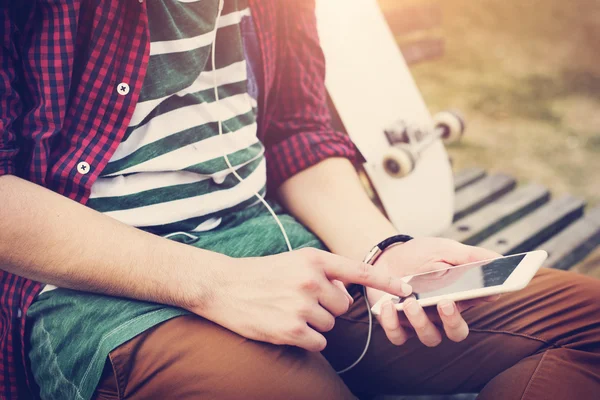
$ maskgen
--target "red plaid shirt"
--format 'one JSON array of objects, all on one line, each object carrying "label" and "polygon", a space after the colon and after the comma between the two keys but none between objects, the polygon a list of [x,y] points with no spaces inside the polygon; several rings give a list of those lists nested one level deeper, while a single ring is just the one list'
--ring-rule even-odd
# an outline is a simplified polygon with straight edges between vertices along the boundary
[{"label": "red plaid shirt", "polygon": [[[86,203],[91,187],[121,141],[134,110],[144,79],[149,58],[149,36],[145,2],[134,0],[123,1],[101,0],[44,1],[40,0],[0,0],[0,175],[14,174],[82,203]],[[357,152],[346,135],[332,129],[324,85],[324,60],[318,42],[313,0],[292,1],[280,0],[250,0],[260,48],[261,65],[259,109],[259,137],[265,142],[269,185],[272,189],[294,174],[328,157],[340,156],[353,159]],[[25,332],[26,311],[40,290],[40,284],[0,270],[0,398],[30,397],[26,385],[33,382],[26,371]],[[77,166],[83,162],[90,164],[89,174],[79,173]],[[116,90],[123,82],[131,88],[127,94]]]}]

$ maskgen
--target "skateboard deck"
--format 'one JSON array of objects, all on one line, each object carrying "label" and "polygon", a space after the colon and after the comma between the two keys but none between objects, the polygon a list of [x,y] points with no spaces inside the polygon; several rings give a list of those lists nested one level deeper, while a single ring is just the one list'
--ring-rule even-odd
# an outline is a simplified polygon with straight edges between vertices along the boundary
[{"label": "skateboard deck", "polygon": [[363,166],[388,217],[400,232],[415,236],[434,235],[440,233],[450,226],[453,217],[454,199],[453,177],[448,156],[441,140],[436,140],[420,154],[414,170],[403,178],[391,177],[383,168],[383,154],[392,147],[385,134],[397,126],[410,126],[421,132],[433,132],[434,126],[432,118],[390,30],[376,0],[317,0],[316,11],[320,38],[327,65],[326,86],[336,110],[346,130],[366,160]]}]

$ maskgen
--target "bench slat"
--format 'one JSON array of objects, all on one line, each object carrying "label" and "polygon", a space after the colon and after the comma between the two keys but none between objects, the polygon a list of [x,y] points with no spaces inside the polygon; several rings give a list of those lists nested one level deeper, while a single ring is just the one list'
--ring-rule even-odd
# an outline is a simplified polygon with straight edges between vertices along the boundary
[{"label": "bench slat", "polygon": [[456,240],[466,244],[475,245],[501,229],[536,209],[548,201],[550,197],[548,189],[538,184],[530,184],[519,188],[503,196],[496,201],[467,216],[451,226],[442,236]]},{"label": "bench slat", "polygon": [[585,203],[580,199],[568,195],[559,199],[553,200],[525,217],[493,235],[477,245],[503,254],[518,253],[532,250],[571,223],[581,217]]},{"label": "bench slat", "polygon": [[487,175],[485,170],[481,168],[469,168],[459,171],[454,177],[454,186],[456,192],[471,184],[483,178]]},{"label": "bench slat", "polygon": [[565,270],[570,268],[583,259],[598,246],[600,245],[600,206],[597,206],[573,224],[569,226],[561,232],[539,246],[539,249],[545,250],[550,254],[545,264],[546,267],[561,269]]},{"label": "bench slat", "polygon": [[514,178],[504,174],[497,174],[485,177],[456,193],[455,203],[454,222],[492,202],[511,190],[515,187],[516,183]]}]

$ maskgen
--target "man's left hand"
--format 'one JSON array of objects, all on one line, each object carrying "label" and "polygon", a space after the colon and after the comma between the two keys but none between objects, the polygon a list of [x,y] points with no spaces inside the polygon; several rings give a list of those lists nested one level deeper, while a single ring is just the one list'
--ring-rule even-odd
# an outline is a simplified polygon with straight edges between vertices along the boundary
[{"label": "man's left hand", "polygon": [[[391,302],[383,304],[378,319],[390,341],[396,345],[402,345],[415,333],[422,343],[429,347],[435,347],[441,343],[442,337],[440,330],[433,321],[441,324],[447,337],[452,341],[459,342],[465,339],[470,331],[460,312],[479,304],[497,300],[498,296],[458,302],[446,300],[439,303],[436,310],[429,306],[427,311],[422,308],[414,298],[404,300],[404,311],[399,313]],[[440,238],[417,238],[403,244],[388,248],[380,257],[375,264],[374,268],[381,268],[385,269],[394,276],[406,276],[444,269],[453,266],[499,257],[497,253],[481,248],[465,245],[452,240]],[[367,288],[367,295],[371,305],[375,303],[384,293],[378,290]],[[435,279],[430,284],[435,286]]]}]

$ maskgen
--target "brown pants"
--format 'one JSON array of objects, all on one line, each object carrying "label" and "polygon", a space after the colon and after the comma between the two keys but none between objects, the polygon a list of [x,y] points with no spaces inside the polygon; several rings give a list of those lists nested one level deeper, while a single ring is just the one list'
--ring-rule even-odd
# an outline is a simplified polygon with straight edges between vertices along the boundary
[{"label": "brown pants", "polygon": [[297,348],[271,345],[248,340],[208,321],[194,316],[178,317],[151,329],[113,351],[95,395],[96,399],[345,399],[376,393],[426,394],[468,392],[480,392],[481,399],[576,399],[600,399],[600,281],[580,275],[553,270],[542,270],[525,290],[503,296],[499,301],[466,311],[464,316],[471,329],[469,337],[462,343],[454,343],[446,339],[436,348],[427,348],[414,338],[398,348],[390,344],[381,328],[376,323],[369,352],[358,366],[340,377],[333,371],[350,365],[362,352],[367,333],[367,312],[359,290],[355,291],[355,302],[349,313],[337,319],[336,328],[327,334],[328,348],[321,354],[307,352]]}]

